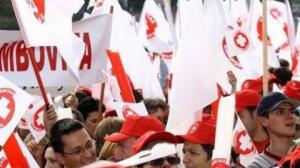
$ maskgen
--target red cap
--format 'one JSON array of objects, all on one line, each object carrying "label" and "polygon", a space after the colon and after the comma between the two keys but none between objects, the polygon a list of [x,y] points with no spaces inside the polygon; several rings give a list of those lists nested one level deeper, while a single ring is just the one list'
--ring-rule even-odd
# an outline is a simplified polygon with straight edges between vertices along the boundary
[{"label": "red cap", "polygon": [[187,134],[182,136],[178,136],[179,139],[177,140],[185,140],[189,141],[193,143],[200,144],[209,144],[214,145],[215,141],[215,134],[216,130],[215,121],[210,118],[206,117],[205,117],[201,120],[203,121],[198,121],[193,124],[190,128]]},{"label": "red cap", "polygon": [[255,106],[257,106],[259,102],[261,97],[260,96],[258,93],[252,90],[243,90],[235,93],[236,101],[236,111],[239,112],[243,111],[244,110],[248,107]]},{"label": "red cap", "polygon": [[284,93],[287,97],[300,100],[300,82],[298,81],[289,81],[286,85],[284,91]]},{"label": "red cap", "polygon": [[156,118],[151,116],[144,116],[132,115],[127,117],[126,117],[125,121],[119,133],[115,133],[111,135],[105,137],[104,139],[111,142],[118,142],[126,139],[132,137],[139,137],[146,133],[146,132],[151,131],[161,132],[164,131],[164,127],[160,121]]},{"label": "red cap", "polygon": [[117,112],[116,111],[112,109],[112,110],[105,111],[103,114],[104,119],[105,118],[112,117],[116,116],[117,118]]},{"label": "red cap", "polygon": [[[261,77],[263,76],[259,77],[255,79],[250,79],[246,80],[242,83],[241,90],[253,90],[257,92],[258,93],[260,93],[263,89],[263,77]],[[268,79],[269,82],[275,82],[277,79],[275,75],[271,74],[269,74]]]},{"label": "red cap", "polygon": [[84,86],[77,85],[76,90],[75,88],[75,92],[81,91],[85,93],[86,93],[86,94],[91,96],[92,94],[92,93],[91,89],[88,88]]},{"label": "red cap", "polygon": [[133,153],[135,154],[141,151],[150,143],[157,140],[166,141],[172,143],[177,143],[177,137],[172,134],[168,132],[163,132],[149,131],[143,135],[137,140],[133,146]]}]

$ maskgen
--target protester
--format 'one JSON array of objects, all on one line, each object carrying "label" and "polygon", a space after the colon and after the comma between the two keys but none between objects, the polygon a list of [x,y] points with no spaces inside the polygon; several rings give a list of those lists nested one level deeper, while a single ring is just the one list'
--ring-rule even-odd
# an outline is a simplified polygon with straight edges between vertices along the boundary
[{"label": "protester", "polygon": [[127,117],[119,133],[115,133],[104,138],[107,141],[113,142],[118,144],[115,147],[113,159],[115,161],[120,161],[125,159],[131,156],[132,154],[132,146],[140,136],[141,136],[147,132],[152,130],[153,131],[164,131],[164,128],[161,122],[155,118],[150,116],[141,116],[133,115]]},{"label": "protester", "polygon": [[266,147],[263,153],[256,157],[252,160],[248,167],[251,168],[259,168],[272,167],[276,165],[281,158],[288,154],[291,147],[292,141],[295,136],[296,128],[295,130],[297,118],[295,111],[295,105],[293,101],[281,93],[277,92],[272,92],[262,98],[258,105],[257,112],[260,122],[268,134],[270,140],[270,144]]},{"label": "protester", "polygon": [[158,98],[154,99],[153,99],[147,98],[149,99],[144,99],[144,103],[147,110],[149,114],[150,115],[155,117],[159,120],[166,125],[167,120],[168,116],[168,112],[169,108],[167,104],[162,100]]},{"label": "protester", "polygon": [[65,168],[77,168],[86,165],[90,164],[96,160],[96,153],[95,142],[89,135],[86,129],[83,124],[78,121],[71,119],[63,119],[56,122],[51,129],[50,134],[50,142],[56,154],[58,161],[63,164]]},{"label": "protester", "polygon": [[206,116],[200,121],[195,122],[190,128],[186,135],[184,135],[178,136],[180,141],[184,142],[183,153],[184,153],[183,162],[184,166],[187,168],[207,168],[211,166],[212,160],[212,152],[214,148],[216,127],[215,123],[211,118],[210,116]]},{"label": "protester", "polygon": [[63,165],[60,163],[59,162],[52,147],[50,146],[49,145],[46,149],[44,157],[46,163],[45,164],[45,168],[63,168]]},{"label": "protester", "polygon": [[259,122],[259,120],[256,111],[257,106],[261,98],[259,94],[252,90],[243,90],[235,93],[236,101],[236,111],[241,120],[245,127],[255,146],[258,152],[260,153],[264,151],[265,147],[269,142],[267,133],[264,130],[262,126]]}]

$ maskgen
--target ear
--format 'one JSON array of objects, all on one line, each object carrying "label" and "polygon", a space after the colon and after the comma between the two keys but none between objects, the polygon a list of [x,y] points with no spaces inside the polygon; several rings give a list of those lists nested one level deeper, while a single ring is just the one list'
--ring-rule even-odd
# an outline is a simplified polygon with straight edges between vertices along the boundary
[{"label": "ear", "polygon": [[269,123],[269,119],[266,117],[258,117],[258,120],[260,124],[264,127],[268,127]]},{"label": "ear", "polygon": [[65,165],[64,157],[63,154],[59,153],[55,153],[58,161],[59,162],[64,165]]}]

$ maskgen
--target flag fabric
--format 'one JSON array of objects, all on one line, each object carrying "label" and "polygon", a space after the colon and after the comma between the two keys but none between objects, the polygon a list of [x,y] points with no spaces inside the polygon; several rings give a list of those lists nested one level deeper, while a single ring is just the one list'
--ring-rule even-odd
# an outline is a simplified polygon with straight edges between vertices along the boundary
[{"label": "flag fabric", "polygon": [[79,77],[78,69],[85,50],[85,46],[82,40],[77,37],[72,31],[72,17],[73,13],[77,12],[83,3],[83,0],[70,0],[66,1],[54,0],[30,0],[24,1],[16,0],[12,0],[13,7],[24,39],[27,47],[44,46],[56,46],[59,52],[63,57],[67,64],[78,79]]},{"label": "flag fabric", "polygon": [[119,118],[124,119],[128,116],[133,115],[145,116],[149,115],[143,102],[139,103],[132,103],[118,102],[114,102],[110,104],[112,109],[115,109]]},{"label": "flag fabric", "polygon": [[240,154],[239,157],[239,161],[243,166],[247,167],[251,160],[258,155],[258,153],[246,129],[239,116],[237,114],[237,122],[233,131],[233,147],[236,152]]},{"label": "flag fabric", "polygon": [[11,168],[10,164],[9,163],[8,159],[4,152],[5,151],[0,151],[0,168]]},{"label": "flag fabric", "polygon": [[0,145],[3,146],[18,124],[21,119],[21,118],[30,104],[33,100],[33,97],[19,88],[9,81],[1,76],[0,77],[0,136]]},{"label": "flag fabric", "polygon": [[179,5],[181,25],[181,36],[178,42],[178,49],[177,54],[174,58],[172,67],[173,73],[172,89],[169,96],[170,102],[170,112],[166,128],[166,130],[176,134],[185,134],[191,125],[193,123],[201,116],[202,108],[214,101],[217,97],[216,81],[213,77],[207,78],[207,71],[214,77],[214,70],[211,65],[213,65],[214,56],[211,52],[210,47],[206,46],[209,36],[207,36],[203,21],[204,21],[204,10],[201,1],[195,0],[191,0],[189,1],[179,1]]},{"label": "flag fabric", "polygon": [[164,52],[168,52],[173,51],[173,41],[169,26],[167,20],[166,20],[161,8],[159,8],[157,4],[152,0],[146,0],[144,3],[143,9],[140,18],[140,20],[138,32],[138,36],[142,44],[146,47],[152,52],[157,52],[159,53]]}]

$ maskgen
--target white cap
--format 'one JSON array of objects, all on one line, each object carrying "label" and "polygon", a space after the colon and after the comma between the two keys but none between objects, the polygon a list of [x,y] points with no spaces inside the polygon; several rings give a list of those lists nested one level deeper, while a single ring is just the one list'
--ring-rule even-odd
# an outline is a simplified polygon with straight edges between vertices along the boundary
[{"label": "white cap", "polygon": [[177,153],[176,146],[175,144],[169,143],[158,143],[153,146],[152,149],[146,150],[144,150],[132,156],[131,157],[117,163],[119,164],[126,167],[127,166],[134,166],[149,162],[150,161],[172,155]]}]

